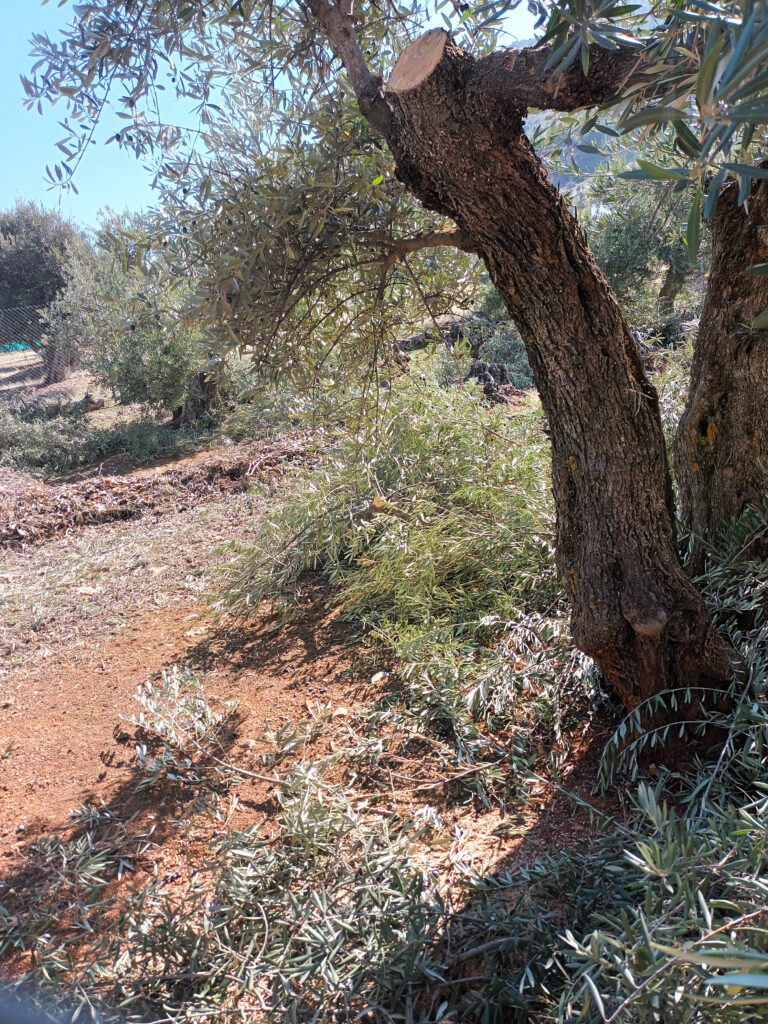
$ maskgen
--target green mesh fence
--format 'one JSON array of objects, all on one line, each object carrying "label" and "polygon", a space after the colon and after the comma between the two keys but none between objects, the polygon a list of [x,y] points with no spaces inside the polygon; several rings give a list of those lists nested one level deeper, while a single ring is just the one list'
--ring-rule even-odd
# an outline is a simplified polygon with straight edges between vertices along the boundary
[{"label": "green mesh fence", "polygon": [[43,330],[39,310],[35,307],[28,307],[23,306],[0,309],[0,352],[17,351],[40,348]]}]

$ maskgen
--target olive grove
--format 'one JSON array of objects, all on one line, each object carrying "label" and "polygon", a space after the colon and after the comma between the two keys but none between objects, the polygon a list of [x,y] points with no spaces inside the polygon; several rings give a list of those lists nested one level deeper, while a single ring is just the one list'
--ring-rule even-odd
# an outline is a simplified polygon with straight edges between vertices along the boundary
[{"label": "olive grove", "polygon": [[[543,33],[535,47],[497,48],[497,32],[511,3],[443,8],[447,27],[435,27],[420,5],[337,4],[329,0],[206,2],[199,0],[97,0],[76,6],[73,26],[58,41],[36,36],[36,68],[25,84],[30,103],[63,98],[70,108],[62,178],[73,175],[108,101],[117,105],[126,124],[115,140],[142,155],[158,151],[167,194],[166,246],[198,268],[198,304],[224,345],[248,351],[275,373],[300,367],[310,378],[344,346],[388,346],[385,303],[398,303],[398,291],[419,294],[434,315],[461,298],[456,284],[427,296],[418,276],[440,246],[479,257],[525,342],[532,373],[550,426],[558,572],[570,598],[574,641],[596,662],[629,711],[668,691],[686,691],[698,707],[707,692],[719,703],[739,672],[737,655],[717,632],[678,554],[675,492],[655,391],[648,379],[621,306],[590,251],[584,232],[524,130],[530,110],[579,116],[584,134],[609,118],[640,145],[648,135],[666,135],[669,154],[663,165],[640,159],[631,174],[693,191],[686,244],[697,249],[702,215],[712,223],[714,257],[686,409],[674,451],[681,509],[695,530],[694,566],[702,567],[708,543],[723,523],[765,494],[768,436],[759,419],[766,391],[765,167],[761,166],[768,14],[763,3],[729,0],[719,5],[666,0],[651,16],[614,0],[532,0]],[[163,124],[154,104],[158,86],[199,101],[203,139],[216,141],[218,110],[231,94],[247,98],[243,166],[216,163],[215,144],[204,159],[187,131]]]}]

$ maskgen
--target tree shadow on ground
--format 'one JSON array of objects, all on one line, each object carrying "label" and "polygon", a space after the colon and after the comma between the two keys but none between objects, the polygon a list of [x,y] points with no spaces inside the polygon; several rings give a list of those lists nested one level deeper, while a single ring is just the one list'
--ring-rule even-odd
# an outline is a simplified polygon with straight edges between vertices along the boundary
[{"label": "tree shadow on ground", "polygon": [[[411,812],[430,801],[445,818],[463,802],[462,815],[453,817],[453,846],[445,862],[444,879],[459,884],[460,898],[452,898],[437,935],[415,939],[423,944],[418,958],[435,969],[413,978],[406,1007],[388,1009],[431,1021],[445,1001],[457,1020],[482,1020],[483,1002],[493,1001],[496,1024],[521,1023],[529,1012],[519,987],[526,974],[541,981],[547,943],[568,929],[578,935],[584,922],[610,894],[608,884],[594,875],[593,838],[598,826],[613,831],[620,846],[624,809],[619,796],[593,797],[605,733],[586,736],[568,765],[563,787],[576,798],[543,784],[527,804],[512,800],[506,814],[465,799],[457,780],[412,803]],[[65,944],[84,961],[96,954],[92,936],[115,931],[123,892],[150,882],[162,898],[179,901],[204,864],[219,827],[209,818],[205,830],[192,828],[200,797],[199,787],[160,783],[142,791],[145,774],[135,756],[127,777],[103,803],[97,784],[83,799],[94,807],[90,819],[43,829],[29,829],[31,841],[0,888],[0,901],[11,916],[27,919],[24,948],[9,951],[0,978],[15,979],[36,966],[37,945]],[[234,687],[244,688],[239,673],[249,673],[254,667],[277,680],[287,667],[292,679],[323,664],[325,671],[351,656],[347,628],[321,601],[323,587],[319,586],[291,623],[274,617],[238,625],[224,622],[186,651],[186,664],[195,671],[222,672]],[[241,804],[266,822],[277,809],[274,787],[256,780],[237,794]],[[109,867],[99,869],[105,884],[94,886],[90,894],[71,868],[79,860],[81,876],[93,856],[105,856]],[[345,697],[372,697],[370,684],[355,673],[344,684]],[[131,727],[116,727],[119,750],[131,750],[140,739]],[[239,741],[242,721],[233,721],[223,741],[226,752]],[[466,844],[457,846],[456,823],[465,830]]]},{"label": "tree shadow on ground", "polygon": [[[147,773],[135,751],[142,744],[151,758],[153,740],[127,721],[115,725],[115,746],[101,753],[104,770],[77,798],[81,804],[73,821],[54,821],[39,815],[24,826],[24,842],[0,880],[0,903],[10,919],[17,921],[15,937],[0,919],[0,949],[9,936],[17,945],[7,945],[0,980],[17,978],[36,966],[35,948],[42,943],[47,949],[59,943],[83,951],[83,958],[94,955],[94,936],[108,934],[115,924],[124,885],[134,889],[149,881],[162,889],[165,879],[169,898],[179,893],[206,859],[215,817],[203,814],[206,794],[217,790],[228,804],[232,794],[248,822],[267,819],[277,811],[275,787],[259,764],[248,761],[246,750],[233,750],[242,740],[246,716],[252,733],[257,733],[274,709],[259,691],[259,680],[285,690],[291,686],[281,673],[286,665],[291,673],[320,664],[326,674],[337,676],[328,686],[340,699],[358,688],[355,674],[347,669],[351,654],[348,637],[322,606],[307,606],[301,619],[278,630],[274,619],[262,619],[237,627],[215,628],[185,652],[175,652],[165,666],[185,664],[196,673],[215,670],[214,706],[233,696],[241,698],[241,710],[230,717],[220,735],[216,755],[222,760],[257,769],[230,792],[224,782],[217,783],[217,765],[193,754],[193,764],[210,770],[215,783],[184,782],[178,775],[147,784]],[[303,691],[285,703],[285,709],[307,718]],[[108,768],[123,771],[117,786],[100,786]],[[249,687],[242,673],[257,663],[260,674]],[[290,759],[279,771],[290,769]]]},{"label": "tree shadow on ground", "polygon": [[320,575],[307,575],[305,582],[306,598],[294,609],[290,619],[278,613],[252,621],[222,621],[199,643],[188,651],[188,662],[192,667],[204,671],[225,667],[237,671],[257,666],[265,670],[278,671],[284,674],[311,669],[319,660],[336,659],[350,652],[350,628],[326,601],[329,593],[327,585]]},{"label": "tree shadow on ground", "polygon": [[34,389],[42,385],[45,369],[41,360],[39,363],[32,363],[22,366],[18,369],[6,375],[0,374],[0,397],[5,402],[27,392],[30,398],[34,398]]},{"label": "tree shadow on ground", "polygon": [[434,970],[423,973],[420,984],[410,990],[411,1006],[398,1009],[429,1021],[444,1002],[447,1018],[464,1021],[492,1020],[497,1024],[517,1024],[536,1019],[557,1019],[556,1007],[546,999],[547,986],[558,989],[563,980],[552,954],[563,945],[566,931],[580,938],[594,925],[596,913],[612,908],[614,888],[622,879],[602,874],[606,843],[614,848],[617,861],[628,842],[629,801],[620,786],[605,796],[596,795],[599,763],[609,733],[596,731],[586,737],[578,756],[568,762],[569,774],[561,787],[542,785],[535,820],[516,830],[514,813],[508,827],[503,817],[494,830],[510,839],[494,858],[484,854],[482,864],[464,888],[461,900],[452,904],[428,959]]},{"label": "tree shadow on ground", "polygon": [[[0,901],[7,915],[0,928],[0,944],[11,935],[8,918],[17,922],[16,947],[7,947],[4,965],[0,959],[0,980],[13,979],[37,965],[37,950],[61,944],[74,949],[89,947],[94,936],[107,934],[115,922],[121,885],[157,877],[164,846],[187,833],[191,818],[199,808],[200,784],[167,777],[147,786],[148,777],[139,757],[133,752],[128,772],[106,800],[97,787],[98,778],[92,789],[81,794],[82,805],[72,811],[72,820],[52,826],[46,817],[34,819],[24,828],[29,841],[16,853],[11,870],[0,879]],[[159,753],[159,743],[138,727],[117,725],[113,736],[125,753],[143,745],[151,756],[153,745]],[[234,716],[219,733],[220,753],[225,756],[237,740],[239,721]],[[209,767],[210,761],[202,755],[192,759],[190,777]],[[118,755],[115,751],[101,757],[106,765]],[[225,793],[227,786],[214,783],[212,789]],[[183,876],[177,872],[172,882]]]}]

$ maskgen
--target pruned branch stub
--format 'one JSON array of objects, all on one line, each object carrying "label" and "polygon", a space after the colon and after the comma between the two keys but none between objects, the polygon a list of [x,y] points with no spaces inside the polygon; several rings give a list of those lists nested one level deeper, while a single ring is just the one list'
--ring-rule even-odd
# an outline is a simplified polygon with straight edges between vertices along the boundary
[{"label": "pruned branch stub", "polygon": [[417,87],[426,80],[439,64],[450,37],[443,29],[432,29],[407,46],[400,55],[387,85],[387,92],[398,94],[407,92]]}]

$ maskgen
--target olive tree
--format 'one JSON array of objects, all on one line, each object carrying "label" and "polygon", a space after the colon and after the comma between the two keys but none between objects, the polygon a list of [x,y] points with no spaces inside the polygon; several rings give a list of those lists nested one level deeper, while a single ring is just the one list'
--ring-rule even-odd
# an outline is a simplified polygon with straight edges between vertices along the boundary
[{"label": "olive tree", "polygon": [[255,107],[241,71],[192,153],[166,154],[160,186],[160,219],[155,228],[170,274],[194,280],[196,314],[207,326],[207,338],[223,358],[234,350],[251,356],[263,378],[288,379],[299,388],[330,384],[339,392],[345,385],[378,373],[397,353],[396,341],[413,334],[425,319],[436,320],[469,304],[481,286],[476,257],[456,247],[448,259],[440,240],[453,240],[452,232],[434,231],[434,221],[391,177],[391,157],[348,98],[338,93],[305,108],[292,124],[276,134],[269,104]]},{"label": "olive tree", "polygon": [[[515,2],[458,10],[446,28],[431,28],[420,4],[354,6],[347,0],[95,0],[76,8],[75,25],[58,41],[36,37],[37,71],[25,84],[31,102],[64,97],[71,106],[69,156],[61,175],[73,172],[111,90],[128,120],[119,140],[144,155],[152,146],[170,147],[184,142],[181,131],[158,124],[151,115],[153,90],[159,83],[200,99],[205,114],[235,79],[250,90],[253,105],[269,104],[272,139],[313,137],[311,111],[326,109],[339,123],[325,143],[344,145],[344,116],[332,113],[353,98],[364,121],[358,128],[361,148],[387,147],[398,183],[435,217],[421,221],[416,235],[386,238],[392,268],[401,256],[442,244],[478,254],[525,342],[533,377],[549,421],[552,445],[552,484],[557,511],[557,565],[571,600],[573,633],[578,646],[594,659],[629,709],[667,690],[721,690],[732,680],[734,654],[716,632],[678,557],[673,490],[655,390],[648,381],[621,307],[588,247],[585,236],[524,130],[529,109],[566,113],[621,102],[628,117],[650,117],[646,124],[675,123],[683,149],[694,150],[695,134],[685,123],[701,114],[703,139],[721,119],[732,134],[695,165],[697,211],[705,195],[748,232],[749,211],[737,201],[760,189],[760,173],[748,174],[737,162],[735,186],[728,185],[728,153],[743,121],[726,121],[717,91],[728,66],[748,61],[738,87],[758,96],[763,86],[759,56],[768,24],[764,5],[745,0],[691,13],[677,0],[661,5],[661,21],[653,23],[631,7],[609,0],[533,1],[548,29],[538,46],[516,50],[495,47],[494,20]],[[292,245],[284,230],[269,256],[282,270],[270,282],[297,310],[304,291],[291,266]],[[312,228],[310,187],[291,222],[306,225],[302,248],[334,233]],[[640,174],[690,182],[691,167],[670,170],[639,166]],[[707,183],[712,164],[724,160],[715,188]],[[694,428],[708,441],[709,421],[701,414]],[[230,305],[230,290],[222,283],[218,302]],[[733,239],[734,225],[726,220],[722,237]]]},{"label": "olive tree", "polygon": [[124,240],[125,218],[109,214],[96,233],[94,246],[82,242],[72,246],[63,266],[65,285],[44,314],[46,346],[62,354],[68,363],[76,360],[121,404],[136,403],[155,411],[176,409],[183,402],[190,379],[201,358],[197,335],[185,322],[184,307],[187,289],[178,285],[169,288],[162,276],[151,273],[151,267],[143,268],[138,254]]},{"label": "olive tree", "polygon": [[13,207],[0,213],[0,307],[29,306],[40,309],[49,304],[64,285],[63,265],[70,245],[78,235],[76,228],[55,211],[46,210],[33,202],[17,201]]},{"label": "olive tree", "polygon": [[[74,226],[54,210],[47,210],[33,202],[17,201],[13,208],[0,212],[0,308],[23,307],[31,313],[30,323],[38,324],[42,312],[55,298],[65,284],[65,264],[72,247],[83,243],[80,235]],[[62,381],[69,370],[70,363],[65,352],[49,344],[44,350],[45,384]]]}]

